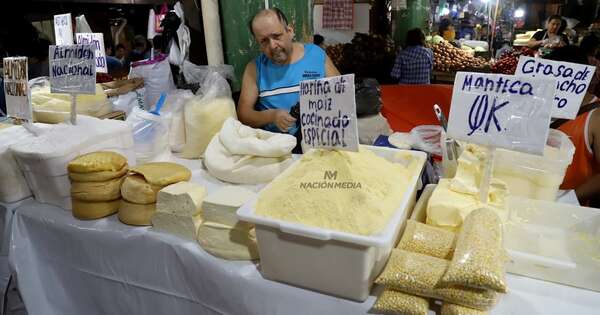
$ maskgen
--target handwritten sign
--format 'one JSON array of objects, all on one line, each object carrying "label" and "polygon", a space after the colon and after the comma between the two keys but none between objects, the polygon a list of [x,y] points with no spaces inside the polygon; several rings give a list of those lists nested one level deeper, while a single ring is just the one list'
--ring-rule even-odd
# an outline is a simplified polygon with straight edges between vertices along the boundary
[{"label": "handwritten sign", "polygon": [[28,76],[28,68],[27,57],[6,57],[3,59],[4,89],[8,116],[29,121],[33,121],[31,105],[29,101]]},{"label": "handwritten sign", "polygon": [[505,75],[462,72],[458,72],[455,79],[448,126],[448,137],[494,147],[498,147],[535,154],[542,155],[549,129],[551,109],[550,104],[553,98],[555,82],[547,79]]},{"label": "handwritten sign", "polygon": [[96,61],[96,72],[106,73],[108,72],[106,60],[106,56],[105,51],[103,33],[76,33],[77,44],[88,45],[92,45],[95,47]]},{"label": "handwritten sign", "polygon": [[56,15],[54,17],[54,29],[55,33],[56,45],[73,45],[74,41],[73,40],[73,33],[71,16],[70,12],[66,14]]},{"label": "handwritten sign", "polygon": [[58,46],[53,45],[49,47],[49,70],[51,90],[52,93],[92,94],[95,94],[96,73],[95,64],[95,47],[91,45],[80,45]]},{"label": "handwritten sign", "polygon": [[358,135],[355,98],[354,74],[313,80],[308,80],[300,82],[300,121],[304,147],[335,149],[350,151],[358,151]]},{"label": "handwritten sign", "polygon": [[521,56],[517,66],[516,75],[522,75],[532,77],[550,78],[556,80],[555,93],[553,100],[552,117],[570,119],[574,119],[576,116],[595,71],[595,67],[587,65],[554,61],[544,59]]}]

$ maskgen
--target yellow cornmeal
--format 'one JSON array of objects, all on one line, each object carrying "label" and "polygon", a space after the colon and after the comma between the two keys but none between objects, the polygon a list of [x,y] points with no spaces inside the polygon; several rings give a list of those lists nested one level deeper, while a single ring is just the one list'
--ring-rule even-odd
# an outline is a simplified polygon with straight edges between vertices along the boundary
[{"label": "yellow cornmeal", "polygon": [[260,193],[256,207],[256,215],[269,217],[310,226],[363,235],[371,235],[383,230],[402,201],[410,179],[415,174],[420,163],[415,159],[410,159],[400,154],[395,157],[399,163],[393,163],[361,147],[359,152],[313,150],[307,153],[281,176],[275,179],[270,186]]}]

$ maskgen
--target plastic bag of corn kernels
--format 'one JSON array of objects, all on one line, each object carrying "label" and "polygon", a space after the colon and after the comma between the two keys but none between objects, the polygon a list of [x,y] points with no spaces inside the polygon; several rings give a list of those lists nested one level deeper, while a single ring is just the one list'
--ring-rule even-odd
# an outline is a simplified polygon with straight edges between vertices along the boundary
[{"label": "plastic bag of corn kernels", "polygon": [[482,310],[488,310],[497,303],[497,293],[493,291],[489,290],[456,287],[446,288],[438,288],[437,285],[443,275],[448,267],[450,261],[434,257],[402,250],[398,249],[393,249],[388,263],[381,274],[375,281],[375,283],[384,285],[388,288],[410,294],[433,298]]},{"label": "plastic bag of corn kernels", "polygon": [[454,255],[448,269],[439,283],[439,287],[460,286],[493,290],[498,292],[505,293],[507,289],[505,279],[505,258],[502,243],[502,224],[500,219],[494,211],[489,209],[479,209],[470,213],[466,218],[458,235]]},{"label": "plastic bag of corn kernels", "polygon": [[454,304],[444,302],[441,308],[441,315],[486,315],[489,313],[487,312],[474,309]]},{"label": "plastic bag of corn kernels", "polygon": [[450,259],[454,250],[456,234],[452,232],[436,227],[427,225],[413,220],[408,220],[404,233],[397,248],[413,252],[440,258],[446,259]]},{"label": "plastic bag of corn kernels", "polygon": [[380,296],[379,296],[372,309],[373,312],[389,315],[425,315],[428,313],[429,303],[427,299],[420,297],[403,293],[389,289],[385,289]]}]

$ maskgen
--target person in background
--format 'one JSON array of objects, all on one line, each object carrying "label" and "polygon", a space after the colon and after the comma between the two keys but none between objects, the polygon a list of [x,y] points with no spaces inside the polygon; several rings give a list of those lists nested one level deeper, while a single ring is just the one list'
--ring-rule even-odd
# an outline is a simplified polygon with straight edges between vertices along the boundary
[{"label": "person in background", "polygon": [[119,43],[116,47],[115,56],[118,59],[122,62],[125,63],[126,58],[127,54],[126,49],[124,45]]},{"label": "person in background", "polygon": [[[600,207],[600,110],[596,108],[600,105],[598,98],[588,92],[585,96],[577,116],[574,120],[557,120],[552,123],[551,127],[559,130],[565,133],[571,140],[575,147],[575,151],[572,162],[567,169],[563,182],[560,188],[566,190],[574,189],[580,204],[596,207]],[[585,60],[584,54],[575,46],[565,46],[567,47],[557,48],[546,58],[557,61],[580,63]]]},{"label": "person in background", "polygon": [[438,34],[444,38],[444,40],[448,41],[448,42],[457,47],[459,47],[459,45],[456,41],[456,32],[451,20],[449,19],[444,19],[440,21],[440,22],[438,30]]},{"label": "person in background", "polygon": [[150,48],[148,42],[148,41],[144,36],[140,35],[136,35],[134,38],[134,49],[131,51],[129,60],[133,61],[137,61],[147,59],[150,57]]},{"label": "person in background", "polygon": [[406,37],[406,48],[400,51],[397,56],[394,66],[391,72],[391,77],[396,80],[401,84],[429,84],[433,65],[433,53],[430,49],[425,47],[425,37],[421,29],[416,28],[408,31]]},{"label": "person in background", "polygon": [[587,64],[597,67],[588,88],[588,92],[596,96],[600,96],[600,61],[596,57],[600,51],[600,40],[597,36],[592,33],[583,37],[579,45],[581,52],[587,60]]},{"label": "person in background", "polygon": [[530,48],[535,50],[540,49],[542,54],[543,55],[547,54],[553,49],[566,46],[569,42],[567,36],[561,33],[566,27],[566,21],[564,21],[560,15],[551,15],[546,22],[546,29],[536,32],[529,41],[527,45]]},{"label": "person in background", "polygon": [[161,35],[156,35],[152,40],[152,45],[154,50],[154,54],[155,56],[159,54],[167,52],[166,51],[166,46],[164,42],[164,37]]},{"label": "person in background", "polygon": [[327,48],[326,47],[324,43],[324,39],[325,40],[323,36],[319,34],[315,34],[314,36],[313,34],[313,44],[318,46],[323,49]]},{"label": "person in background", "polygon": [[239,119],[242,123],[255,128],[261,128],[274,132],[288,133],[296,136],[298,144],[293,152],[301,153],[301,132],[296,120],[291,114],[291,110],[299,101],[298,87],[301,80],[316,79],[339,75],[338,71],[324,51],[319,47],[313,44],[302,44],[294,41],[295,31],[279,8],[272,8],[259,11],[251,20],[249,24],[250,31],[259,46],[262,53],[256,58],[247,64],[243,76],[240,97],[237,109]]},{"label": "person in background", "polygon": [[124,65],[123,64],[119,59],[115,57],[113,52],[114,52],[112,44],[108,41],[105,41],[106,64],[107,65],[108,73],[111,77],[116,77],[119,72],[120,74],[123,70]]}]

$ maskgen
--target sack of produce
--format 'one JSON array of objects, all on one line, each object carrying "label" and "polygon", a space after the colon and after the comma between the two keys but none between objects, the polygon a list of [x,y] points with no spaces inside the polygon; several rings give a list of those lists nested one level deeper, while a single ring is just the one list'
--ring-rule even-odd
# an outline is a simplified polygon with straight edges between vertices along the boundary
[{"label": "sack of produce", "polygon": [[131,69],[129,74],[129,78],[143,78],[146,95],[146,109],[155,104],[162,93],[166,93],[176,88],[175,87],[169,63],[168,63],[166,54],[161,54],[150,60],[144,60],[131,63]]},{"label": "sack of produce", "polygon": [[444,302],[442,305],[441,311],[441,315],[486,315],[489,313],[488,312],[470,308],[450,303]]},{"label": "sack of produce", "polygon": [[382,105],[380,86],[377,80],[373,78],[355,78],[355,98],[357,115],[358,117],[377,114],[379,113]]},{"label": "sack of produce", "polygon": [[492,290],[503,293],[507,291],[505,279],[505,257],[502,242],[502,223],[500,217],[492,210],[483,208],[471,212],[466,218],[457,238],[455,253],[449,267],[440,282],[440,286],[454,286],[458,285],[468,287]]},{"label": "sack of produce", "polygon": [[446,259],[451,257],[454,250],[455,240],[455,233],[436,227],[428,225],[412,220],[408,220],[404,233],[397,248],[430,256]]},{"label": "sack of produce", "polygon": [[381,295],[379,296],[372,309],[373,312],[383,314],[393,314],[416,315],[424,315],[428,314],[429,304],[428,300],[424,298],[407,294],[389,289],[385,289]]},{"label": "sack of produce", "polygon": [[211,140],[219,131],[227,118],[237,118],[235,105],[231,96],[231,92],[230,87],[226,79],[216,72],[210,72],[204,79],[200,88],[194,97],[190,98],[184,107],[186,142],[182,153],[182,157],[190,159],[199,158],[203,156],[206,148]]}]

